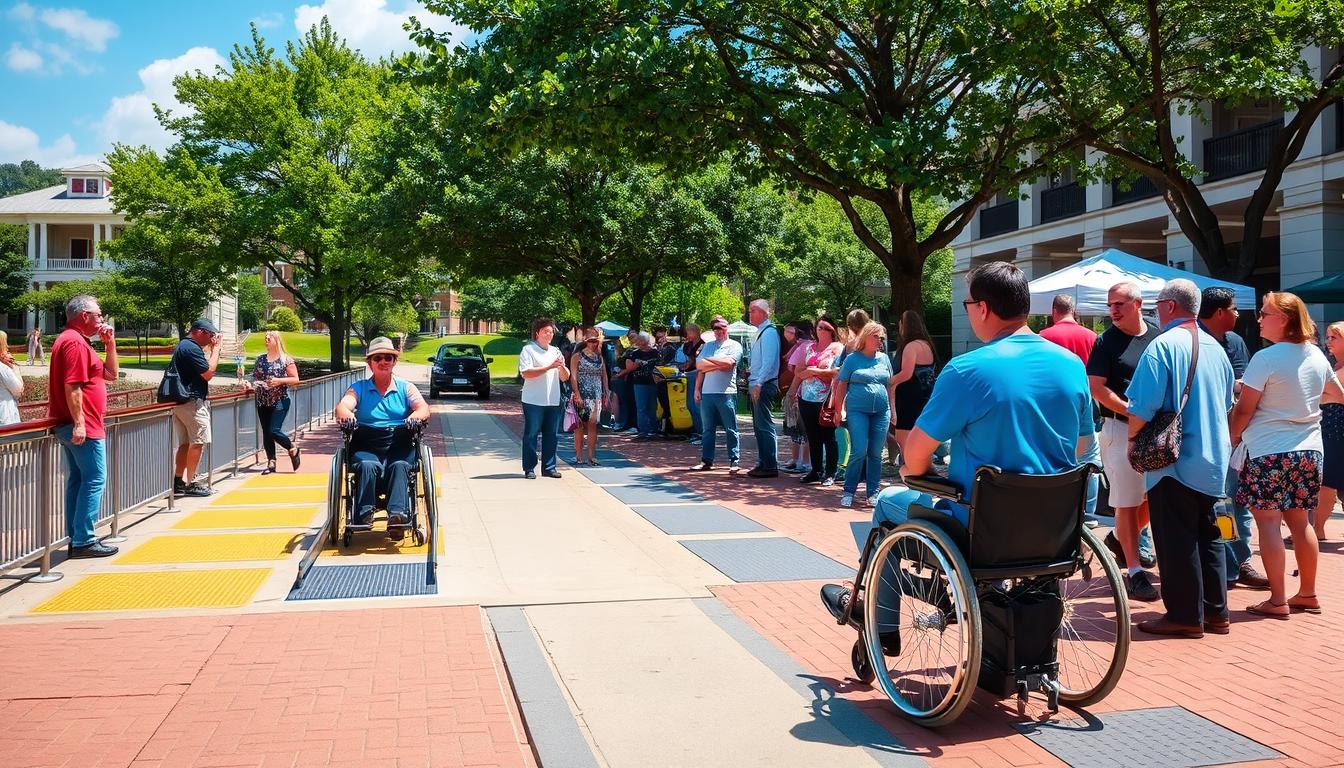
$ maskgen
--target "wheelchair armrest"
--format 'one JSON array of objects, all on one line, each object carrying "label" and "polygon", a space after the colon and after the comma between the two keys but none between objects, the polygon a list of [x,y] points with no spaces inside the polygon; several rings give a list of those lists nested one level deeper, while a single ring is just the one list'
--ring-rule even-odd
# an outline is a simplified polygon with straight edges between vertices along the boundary
[{"label": "wheelchair armrest", "polygon": [[961,502],[962,491],[959,486],[942,476],[937,474],[908,476],[903,479],[904,484],[911,489],[927,493],[956,502]]}]

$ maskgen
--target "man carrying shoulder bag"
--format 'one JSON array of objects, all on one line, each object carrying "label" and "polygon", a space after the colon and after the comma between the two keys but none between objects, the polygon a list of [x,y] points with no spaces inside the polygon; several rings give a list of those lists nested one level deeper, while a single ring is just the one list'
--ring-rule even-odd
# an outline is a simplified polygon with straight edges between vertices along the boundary
[{"label": "man carrying shoulder bag", "polygon": [[218,330],[208,318],[199,318],[192,323],[188,335],[176,348],[157,393],[160,401],[178,403],[173,410],[174,429],[178,444],[174,470],[174,494],[190,496],[210,496],[212,492],[208,485],[194,480],[203,449],[211,440],[208,382],[215,374],[221,349]]}]

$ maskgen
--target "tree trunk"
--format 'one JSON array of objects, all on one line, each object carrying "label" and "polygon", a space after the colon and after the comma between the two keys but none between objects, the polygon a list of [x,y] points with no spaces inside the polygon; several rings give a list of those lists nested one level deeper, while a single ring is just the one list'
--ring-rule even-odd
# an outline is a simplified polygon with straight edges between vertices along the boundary
[{"label": "tree trunk", "polygon": [[348,370],[346,349],[348,332],[348,327],[346,319],[345,297],[343,291],[337,291],[332,297],[332,310],[326,318],[320,318],[328,324],[329,340],[329,360],[331,371],[336,372]]},{"label": "tree trunk", "polygon": [[589,293],[583,293],[574,297],[579,305],[581,313],[581,322],[585,325],[595,325],[598,310],[601,302],[600,298],[593,294]]},{"label": "tree trunk", "polygon": [[912,310],[923,316],[922,293],[922,281],[914,279],[893,270],[890,276],[889,313],[889,324],[894,326],[899,320],[900,314],[906,310]]}]

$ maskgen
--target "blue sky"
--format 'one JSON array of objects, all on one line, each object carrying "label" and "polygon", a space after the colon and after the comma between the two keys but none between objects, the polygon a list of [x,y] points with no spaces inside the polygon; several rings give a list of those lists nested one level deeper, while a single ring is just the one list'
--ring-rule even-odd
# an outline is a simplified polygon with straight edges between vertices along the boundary
[{"label": "blue sky", "polygon": [[401,25],[410,14],[438,29],[449,29],[447,20],[427,15],[420,3],[412,0],[309,0],[303,3],[256,0],[52,0],[0,0],[0,163],[30,159],[55,167],[98,159],[116,143],[147,144],[162,149],[171,141],[154,120],[151,104],[174,107],[171,79],[182,72],[223,65],[233,44],[248,40],[249,23],[255,21],[276,49],[324,16],[355,46],[373,58],[412,47]]}]

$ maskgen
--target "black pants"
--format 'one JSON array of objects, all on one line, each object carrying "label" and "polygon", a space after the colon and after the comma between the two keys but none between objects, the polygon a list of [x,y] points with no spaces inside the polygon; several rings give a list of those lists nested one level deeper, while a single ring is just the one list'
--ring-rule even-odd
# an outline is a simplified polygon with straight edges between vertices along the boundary
[{"label": "black pants", "polygon": [[820,424],[820,414],[823,403],[806,401],[799,398],[799,406],[800,416],[807,435],[812,473],[819,474],[825,477],[834,477],[837,471],[838,457],[838,447],[835,427],[825,427]]},{"label": "black pants", "polygon": [[276,443],[288,450],[292,450],[292,441],[284,432],[284,424],[291,405],[290,397],[285,397],[272,406],[257,406],[257,411],[262,431],[263,445],[268,461],[274,461],[276,457]]},{"label": "black pants", "polygon": [[1216,499],[1192,489],[1170,477],[1163,477],[1148,493],[1152,531],[1161,577],[1161,594],[1170,622],[1198,627],[1207,619],[1224,619],[1228,617],[1225,556],[1213,510]]}]

